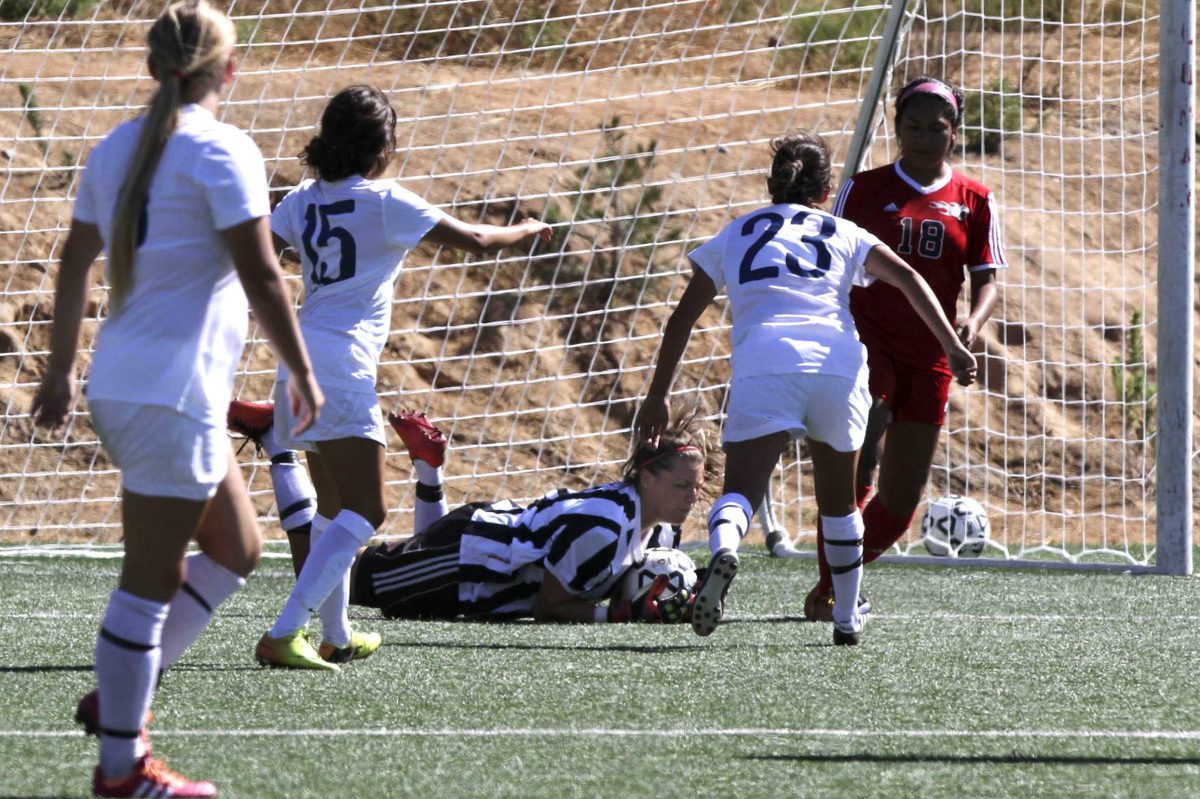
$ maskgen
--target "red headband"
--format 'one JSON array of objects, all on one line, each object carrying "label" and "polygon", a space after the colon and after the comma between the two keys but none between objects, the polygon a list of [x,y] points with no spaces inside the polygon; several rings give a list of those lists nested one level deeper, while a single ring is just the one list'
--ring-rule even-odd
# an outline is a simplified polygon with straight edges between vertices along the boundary
[{"label": "red headband", "polygon": [[690,451],[702,452],[701,447],[694,445],[683,445],[671,451],[659,454],[641,464],[638,468],[639,470],[664,458]]},{"label": "red headband", "polygon": [[956,116],[960,111],[954,92],[944,83],[933,81],[924,81],[909,88],[900,95],[896,102],[896,107],[900,108],[908,99],[917,94],[932,94],[944,100],[950,105]]},{"label": "red headband", "polygon": [[171,69],[169,72],[170,75],[175,77],[182,81],[186,79],[189,76],[183,70],[177,69]]}]

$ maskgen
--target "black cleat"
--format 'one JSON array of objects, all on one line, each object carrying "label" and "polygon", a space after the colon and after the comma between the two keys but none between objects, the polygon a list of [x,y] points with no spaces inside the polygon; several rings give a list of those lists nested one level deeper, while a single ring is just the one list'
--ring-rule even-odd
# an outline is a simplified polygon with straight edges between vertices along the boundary
[{"label": "black cleat", "polygon": [[724,608],[724,599],[740,565],[737,553],[730,549],[724,548],[717,551],[708,563],[703,580],[695,589],[691,620],[693,631],[700,636],[709,636],[722,621]]}]

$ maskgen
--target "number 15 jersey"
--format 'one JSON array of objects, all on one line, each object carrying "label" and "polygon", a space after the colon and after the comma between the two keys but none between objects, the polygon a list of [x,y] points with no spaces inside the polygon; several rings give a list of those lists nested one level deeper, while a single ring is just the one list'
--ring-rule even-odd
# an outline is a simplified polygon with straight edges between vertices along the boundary
[{"label": "number 15 jersey", "polygon": [[867,286],[874,280],[865,273],[865,259],[872,248],[880,244],[877,238],[854,223],[800,204],[776,204],[740,217],[688,256],[694,265],[711,278],[719,293],[723,289],[729,298],[733,320],[732,379],[789,373],[812,373],[857,378],[865,367],[865,356],[849,308],[849,293],[852,285]]},{"label": "number 15 jersey", "polygon": [[[307,180],[287,195],[272,212],[271,231],[295,249],[300,256],[305,297],[297,318],[320,386],[374,395],[379,360],[389,332],[393,286],[405,256],[444,216],[443,212],[390,180],[368,180],[358,175],[339,181]],[[280,364],[278,380],[286,380],[286,369]]]}]

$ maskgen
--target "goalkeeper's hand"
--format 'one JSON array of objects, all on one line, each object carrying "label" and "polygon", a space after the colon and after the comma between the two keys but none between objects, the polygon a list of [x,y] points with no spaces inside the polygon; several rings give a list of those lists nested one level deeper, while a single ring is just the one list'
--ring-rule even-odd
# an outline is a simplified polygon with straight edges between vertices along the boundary
[{"label": "goalkeeper's hand", "polygon": [[691,604],[691,593],[685,589],[670,594],[670,583],[668,575],[658,575],[643,598],[635,603],[620,602],[610,607],[609,621],[629,621],[660,624],[683,623],[690,620]]}]

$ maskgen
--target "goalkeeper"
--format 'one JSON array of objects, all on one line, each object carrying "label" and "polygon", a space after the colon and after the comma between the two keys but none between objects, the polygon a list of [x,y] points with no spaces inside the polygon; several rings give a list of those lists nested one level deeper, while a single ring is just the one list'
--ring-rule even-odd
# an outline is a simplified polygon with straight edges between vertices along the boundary
[{"label": "goalkeeper", "polygon": [[441,478],[447,439],[420,413],[401,412],[388,417],[413,460],[417,479],[413,537],[360,549],[351,571],[350,604],[379,608],[387,618],[425,619],[533,617],[541,621],[580,622],[686,622],[690,597],[684,593],[667,596],[661,579],[635,607],[622,600],[604,603],[617,587],[624,572],[641,557],[646,547],[672,545],[702,491],[706,458],[704,441],[686,422],[664,433],[654,447],[641,444],[623,468],[623,480],[577,491],[558,489],[525,506],[506,500],[465,505],[449,513]]}]

